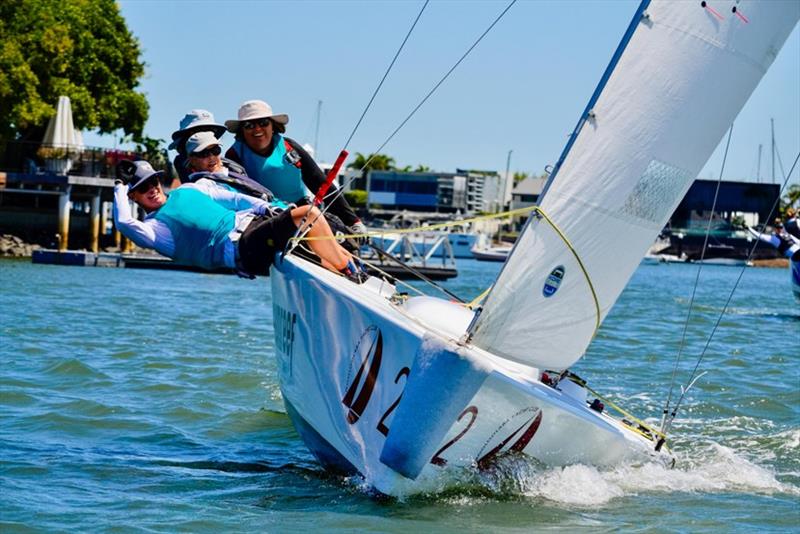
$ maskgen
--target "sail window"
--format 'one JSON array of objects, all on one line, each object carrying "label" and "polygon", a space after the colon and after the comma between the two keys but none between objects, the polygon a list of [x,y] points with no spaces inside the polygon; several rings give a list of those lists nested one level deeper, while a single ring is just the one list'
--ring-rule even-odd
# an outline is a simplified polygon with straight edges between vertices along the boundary
[{"label": "sail window", "polygon": [[645,171],[620,209],[620,213],[624,216],[646,221],[660,227],[662,221],[669,217],[669,212],[681,197],[693,177],[686,171],[663,162],[653,159],[648,165]]}]

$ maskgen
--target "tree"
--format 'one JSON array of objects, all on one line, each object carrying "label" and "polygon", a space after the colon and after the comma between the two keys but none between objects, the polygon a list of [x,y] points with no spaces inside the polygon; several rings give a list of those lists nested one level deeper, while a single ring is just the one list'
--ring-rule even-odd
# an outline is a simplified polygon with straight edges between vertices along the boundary
[{"label": "tree", "polygon": [[362,170],[365,175],[368,170],[396,170],[394,158],[384,154],[370,154],[366,156],[361,153],[356,153],[355,160],[346,167],[350,169]]},{"label": "tree", "polygon": [[367,202],[368,196],[367,191],[358,189],[354,189],[350,191],[343,194],[344,195],[349,204],[354,207],[365,207]]},{"label": "tree", "polygon": [[144,93],[135,91],[144,72],[139,41],[129,32],[115,0],[14,0],[0,3],[0,145],[11,139],[38,141],[42,137],[49,118],[54,115],[58,96],[65,95],[71,98],[74,124],[79,129],[98,129],[104,134],[120,129],[140,140],[149,109]]},{"label": "tree", "polygon": [[789,208],[797,209],[800,205],[800,184],[793,184],[789,186],[784,195],[780,200],[779,215],[782,219],[786,217],[786,210]]}]

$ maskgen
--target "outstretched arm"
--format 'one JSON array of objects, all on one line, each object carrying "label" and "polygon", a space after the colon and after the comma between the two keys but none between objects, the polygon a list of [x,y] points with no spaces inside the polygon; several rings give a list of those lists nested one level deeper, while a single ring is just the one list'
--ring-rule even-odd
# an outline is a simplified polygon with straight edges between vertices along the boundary
[{"label": "outstretched arm", "polygon": [[221,187],[210,179],[200,179],[193,183],[183,185],[182,187],[189,187],[197,189],[206,194],[222,206],[235,211],[239,211],[248,209],[252,209],[254,213],[261,215],[269,213],[270,204],[265,200],[233,191],[225,187]]},{"label": "outstretched arm", "polygon": [[132,213],[128,197],[128,186],[121,183],[116,183],[114,190],[114,200],[113,213],[114,223],[116,227],[122,234],[140,247],[149,248],[156,248],[156,232],[153,224],[148,221],[142,222],[135,218]]}]

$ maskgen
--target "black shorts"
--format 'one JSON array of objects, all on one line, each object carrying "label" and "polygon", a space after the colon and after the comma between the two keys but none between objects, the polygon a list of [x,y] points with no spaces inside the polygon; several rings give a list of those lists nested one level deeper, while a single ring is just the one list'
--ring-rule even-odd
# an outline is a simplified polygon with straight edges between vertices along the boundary
[{"label": "black shorts", "polygon": [[243,232],[239,240],[239,257],[243,270],[252,275],[268,275],[269,268],[273,262],[275,253],[283,250],[297,229],[289,209],[276,216],[256,216]]}]

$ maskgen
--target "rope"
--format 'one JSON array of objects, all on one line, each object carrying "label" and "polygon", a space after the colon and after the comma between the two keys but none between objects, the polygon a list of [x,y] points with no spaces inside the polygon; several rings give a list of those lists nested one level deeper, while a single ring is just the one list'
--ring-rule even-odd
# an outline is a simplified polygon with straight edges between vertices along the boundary
[{"label": "rope", "polygon": [[674,390],[676,376],[684,347],[694,301],[699,283],[699,279],[711,230],[711,226],[717,202],[719,192],[732,135],[733,127],[733,123],[730,128],[719,176],[715,191],[705,237],[700,259],[691,295],[686,318],[679,347],[674,366],[667,399],[662,414],[662,431],[664,431],[664,427],[672,398],[672,394]]},{"label": "rope", "polygon": [[[565,244],[576,260],[588,284],[594,304],[596,314],[594,331],[591,338],[595,336],[600,326],[601,316],[599,301],[597,294],[588,272],[577,251],[563,232],[539,206],[532,206],[499,213],[480,216],[469,219],[434,224],[416,228],[394,230],[390,233],[402,234],[415,233],[426,231],[445,229],[454,226],[458,226],[486,220],[511,217],[531,212],[535,213],[547,222]],[[301,241],[364,238],[384,236],[388,232],[368,232],[357,234],[309,237],[305,236],[292,238],[292,240]],[[475,303],[487,294],[489,290],[487,290],[466,306],[473,307]]]},{"label": "rope", "polygon": [[395,234],[409,234],[441,230],[453,227],[467,225],[476,222],[500,218],[512,217],[539,210],[537,206],[531,206],[499,213],[477,216],[472,218],[428,225],[415,228],[397,229],[393,229],[390,231],[377,231],[362,233],[332,236],[300,237],[300,236],[291,238],[291,240],[302,241],[361,238],[380,237],[388,233]]},{"label": "rope", "polygon": [[[741,269],[737,279],[727,298],[722,310],[719,315],[714,325],[689,379],[687,383],[691,384],[706,353],[712,339],[729,305],[734,293],[740,282],[747,266],[745,264]],[[800,158],[800,153],[799,151],[790,170],[784,181],[778,196],[772,207],[767,220],[771,220],[792,174],[795,169]],[[679,398],[668,422],[662,430],[666,433],[674,420],[678,410],[688,390],[689,389],[685,389]],[[756,239],[748,255],[746,263],[750,261],[760,240]]]},{"label": "rope", "polygon": [[[516,2],[518,0],[512,0],[507,6],[449,70],[409,114],[392,133],[368,159],[358,171],[362,172],[374,158],[405,125],[411,118],[442,84],[449,76],[471,52]],[[345,187],[356,178],[352,177],[341,187],[325,196],[325,200],[332,196],[332,198],[321,211],[317,218],[327,212],[327,211],[334,201],[344,194]],[[312,223],[316,221],[316,217]]]},{"label": "rope", "polygon": [[450,75],[463,61],[480,42],[485,37],[516,2],[518,0],[512,0],[506,7],[447,72],[435,85],[380,146],[372,154],[362,167],[362,171],[371,161],[391,140],[405,125],[422,106],[444,82]]},{"label": "rope", "polygon": [[412,24],[386,71],[372,95],[345,144],[342,150],[346,150],[365,116],[372,104],[392,68],[409,38],[417,23],[421,17],[423,12],[429,3],[429,0],[425,0],[425,1],[416,18]]},{"label": "rope", "polygon": [[[585,389],[608,406],[615,410],[626,418],[640,425],[645,428],[655,436],[658,436],[662,438],[666,438],[666,435],[631,414],[607,398],[602,396],[586,384],[584,384]],[[638,429],[632,428],[633,430],[646,437],[648,436]]]},{"label": "rope", "polygon": [[370,245],[373,250],[381,256],[389,259],[399,265],[405,270],[416,276],[423,281],[441,291],[458,302],[460,303],[464,303],[463,299],[462,299],[455,294],[443,287],[437,284],[432,280],[416,269],[410,266],[406,263],[376,246]]}]

